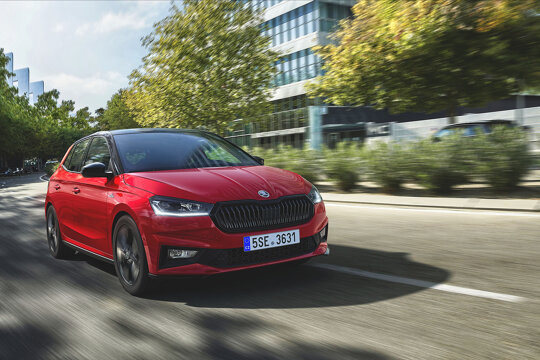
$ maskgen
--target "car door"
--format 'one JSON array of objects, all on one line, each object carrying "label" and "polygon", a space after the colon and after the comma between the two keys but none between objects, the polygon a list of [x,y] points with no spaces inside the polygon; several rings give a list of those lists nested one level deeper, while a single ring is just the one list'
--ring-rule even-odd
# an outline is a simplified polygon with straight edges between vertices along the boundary
[{"label": "car door", "polygon": [[48,186],[48,191],[49,197],[55,208],[59,222],[61,231],[64,235],[65,231],[64,228],[65,218],[69,204],[70,196],[65,185],[65,179],[67,172],[67,167],[69,164],[73,155],[75,146],[70,148],[64,161],[59,168],[55,175],[50,178]]},{"label": "car door", "polygon": [[[113,182],[104,177],[100,178],[86,178],[81,176],[74,185],[73,192],[75,200],[73,204],[74,211],[78,224],[77,231],[82,243],[95,252],[103,256],[108,256],[110,252],[111,247],[108,240],[108,192],[111,187]],[[111,153],[106,138],[101,136],[97,136],[92,139],[90,144],[84,161],[81,168],[91,163],[100,162],[110,167]]]},{"label": "car door", "polygon": [[75,144],[58,175],[57,184],[53,184],[55,187],[55,195],[61,202],[55,203],[55,207],[58,213],[59,222],[61,231],[65,239],[79,246],[81,241],[80,232],[80,219],[74,207],[77,197],[74,190],[82,177],[80,171],[87,152],[90,139],[86,139]]}]

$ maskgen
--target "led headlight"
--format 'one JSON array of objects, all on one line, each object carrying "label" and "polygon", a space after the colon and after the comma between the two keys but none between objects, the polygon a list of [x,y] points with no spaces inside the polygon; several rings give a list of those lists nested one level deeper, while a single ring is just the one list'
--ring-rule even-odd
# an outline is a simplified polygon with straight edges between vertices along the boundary
[{"label": "led headlight", "polygon": [[322,202],[322,198],[320,194],[315,186],[313,186],[311,190],[308,195],[308,196],[313,203],[316,204]]},{"label": "led headlight", "polygon": [[190,217],[195,216],[208,216],[213,206],[213,204],[180,199],[160,196],[155,196],[150,199],[150,203],[155,215],[162,216]]}]

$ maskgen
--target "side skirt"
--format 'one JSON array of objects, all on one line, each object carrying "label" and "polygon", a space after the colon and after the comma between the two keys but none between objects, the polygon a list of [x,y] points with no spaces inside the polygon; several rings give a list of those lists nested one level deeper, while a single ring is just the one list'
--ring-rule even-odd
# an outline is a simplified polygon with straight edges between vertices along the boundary
[{"label": "side skirt", "polygon": [[92,252],[73,244],[62,239],[62,242],[67,246],[79,252],[84,254],[95,258],[99,260],[105,261],[112,264],[114,263],[114,260]]}]

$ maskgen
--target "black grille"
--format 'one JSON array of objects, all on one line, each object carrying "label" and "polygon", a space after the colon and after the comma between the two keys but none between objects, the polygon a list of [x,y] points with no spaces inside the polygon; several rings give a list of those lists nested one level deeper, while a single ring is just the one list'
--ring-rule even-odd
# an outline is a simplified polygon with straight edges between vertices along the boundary
[{"label": "black grille", "polygon": [[308,254],[315,251],[320,241],[318,235],[313,236],[301,239],[300,243],[296,244],[254,251],[244,252],[243,248],[225,249],[205,249],[202,255],[197,262],[201,264],[221,268],[226,268],[244,266],[280,260]]},{"label": "black grille", "polygon": [[303,195],[296,196],[288,196],[273,200],[250,200],[226,202],[217,203],[214,207],[211,216],[212,220],[220,230],[229,233],[237,233],[251,231],[266,230],[299,225],[307,222],[314,216],[314,206],[307,196]]}]

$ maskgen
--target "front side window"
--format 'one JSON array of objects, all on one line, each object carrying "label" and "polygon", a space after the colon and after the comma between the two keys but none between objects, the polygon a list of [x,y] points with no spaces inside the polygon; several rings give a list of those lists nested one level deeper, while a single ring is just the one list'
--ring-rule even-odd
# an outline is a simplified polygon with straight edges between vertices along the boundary
[{"label": "front side window", "polygon": [[97,137],[93,139],[93,140],[88,151],[88,155],[87,156],[84,165],[87,165],[93,163],[99,162],[104,164],[109,168],[110,158],[110,153],[106,139],[102,137]]},{"label": "front side window", "polygon": [[80,172],[82,165],[86,152],[88,144],[90,140],[89,139],[81,142],[76,145],[72,150],[72,154],[69,155],[69,163],[65,164],[66,169],[73,172]]},{"label": "front side window", "polygon": [[210,134],[162,132],[150,132],[146,133],[122,134],[113,136],[125,172],[136,172],[170,170],[195,168],[241,166],[254,166],[259,165],[253,158],[243,151],[220,137]]}]

